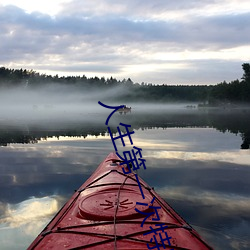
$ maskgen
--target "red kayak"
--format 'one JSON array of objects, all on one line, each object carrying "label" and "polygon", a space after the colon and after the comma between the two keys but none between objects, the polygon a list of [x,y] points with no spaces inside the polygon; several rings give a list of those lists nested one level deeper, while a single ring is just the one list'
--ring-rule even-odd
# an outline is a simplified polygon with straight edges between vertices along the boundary
[{"label": "red kayak", "polygon": [[167,249],[182,250],[186,249],[199,250],[212,249],[190,225],[174,211],[172,207],[165,202],[156,192],[134,173],[124,174],[123,168],[129,170],[127,166],[123,164],[118,156],[114,153],[110,153],[93,174],[75,193],[72,197],[38,236],[28,249],[104,249]]}]

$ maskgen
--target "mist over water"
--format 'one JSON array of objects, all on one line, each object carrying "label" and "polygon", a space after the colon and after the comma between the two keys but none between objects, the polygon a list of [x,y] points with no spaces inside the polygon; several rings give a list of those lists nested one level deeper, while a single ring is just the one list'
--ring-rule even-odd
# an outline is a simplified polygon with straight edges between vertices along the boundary
[{"label": "mist over water", "polygon": [[93,99],[98,99],[98,92],[86,93],[81,93],[75,89],[71,89],[70,87],[62,86],[54,86],[36,89],[5,89],[0,92],[0,107],[1,119],[18,119],[30,121],[37,120],[50,119],[54,120],[59,119],[67,119],[67,115],[73,118],[83,119],[85,114],[101,112],[101,110],[96,103],[95,106]]},{"label": "mist over water", "polygon": [[[235,134],[240,133],[244,141],[241,147],[249,148],[250,136],[250,132],[247,125],[250,124],[250,109],[209,109],[199,108],[197,103],[162,103],[135,102],[127,98],[125,102],[118,97],[125,94],[129,96],[129,90],[123,86],[119,86],[112,89],[106,90],[80,88],[63,84],[53,84],[42,87],[30,88],[24,86],[18,88],[0,89],[0,134],[1,144],[5,145],[11,142],[34,141],[47,137],[49,131],[49,136],[55,136],[72,135],[76,136],[97,135],[107,133],[106,119],[113,110],[105,108],[98,104],[98,100],[107,105],[114,106],[125,105],[132,108],[130,113],[115,112],[107,125],[113,127],[112,132],[116,133],[116,128],[120,122],[130,124],[132,129],[159,127],[161,128],[170,127],[211,127],[223,131],[228,130]],[[13,135],[11,141],[4,131],[10,131]],[[39,129],[39,137],[37,132]]]},{"label": "mist over water", "polygon": [[85,90],[60,84],[60,85],[53,84],[48,86],[31,89],[26,87],[20,88],[0,89],[0,119],[1,123],[7,122],[7,123],[11,121],[14,126],[15,123],[22,122],[32,123],[41,122],[71,121],[86,121],[97,122],[101,117],[99,116],[107,116],[113,110],[109,109],[106,109],[98,104],[99,101],[112,106],[126,105],[131,108],[134,113],[141,113],[155,111],[153,112],[172,111],[177,112],[181,110],[188,112],[188,110],[184,107],[190,103],[159,104],[153,103],[136,103],[132,102],[128,99],[126,102],[122,101],[114,101],[114,98],[122,94],[129,94],[127,89],[123,87],[117,87],[111,90],[99,91],[98,89],[92,90]]}]

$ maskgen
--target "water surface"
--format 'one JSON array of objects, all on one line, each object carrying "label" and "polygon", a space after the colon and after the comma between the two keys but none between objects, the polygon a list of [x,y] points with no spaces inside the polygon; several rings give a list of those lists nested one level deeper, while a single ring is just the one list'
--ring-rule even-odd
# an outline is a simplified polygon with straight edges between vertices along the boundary
[{"label": "water surface", "polygon": [[[187,110],[182,108],[164,107],[153,110],[136,107],[131,114],[123,115],[115,114],[110,123],[112,131],[116,132],[116,126],[121,122],[131,125],[135,132],[132,136],[134,146],[143,148],[143,156],[146,160],[147,170],[139,170],[139,175],[149,184],[180,214],[216,249],[250,249],[250,185],[250,150],[246,149],[249,142],[249,132],[250,124],[248,111],[214,110]],[[107,113],[89,112],[83,116],[68,116],[64,118],[32,119],[5,119],[0,122],[0,182],[0,235],[1,249],[25,249],[78,187],[90,176],[102,160],[114,149],[105,125]],[[119,145],[119,153],[132,146],[126,141],[126,149]]]}]

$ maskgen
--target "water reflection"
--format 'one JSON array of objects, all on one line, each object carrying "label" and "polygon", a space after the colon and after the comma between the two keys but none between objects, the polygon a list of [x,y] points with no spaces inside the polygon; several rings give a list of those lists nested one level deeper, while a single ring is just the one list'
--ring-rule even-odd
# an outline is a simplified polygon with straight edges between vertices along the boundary
[{"label": "water reflection", "polygon": [[46,224],[49,218],[50,220],[61,206],[60,197],[50,196],[52,197],[35,198],[31,198],[16,204],[4,204],[4,210],[2,215],[0,218],[0,235],[1,249],[22,249],[30,244],[30,239],[36,237],[38,230],[42,230]]},{"label": "water reflection", "polygon": [[[118,116],[119,120],[133,125],[135,132],[133,139],[134,145],[143,148],[143,155],[146,159],[147,170],[142,170],[138,173],[168,202],[210,242],[217,249],[250,249],[250,200],[249,196],[250,190],[249,182],[250,176],[250,155],[248,150],[239,150],[242,140],[239,131],[248,131],[240,125],[237,129],[233,130],[232,124],[215,128],[210,124],[214,124],[215,118],[204,121],[204,115],[195,118],[192,114],[184,116],[181,125],[181,114],[168,114],[168,117],[153,116],[146,121],[146,117],[140,116],[143,120],[137,119],[133,116]],[[0,154],[0,232],[1,249],[25,249],[53,215],[72,194],[91,174],[108,153],[114,149],[109,136],[106,136],[106,127],[97,123],[85,130],[85,124],[75,124],[59,124],[57,128],[52,124],[46,128],[37,127],[29,128],[29,135],[36,139],[38,143],[25,145],[13,143],[13,133],[25,133],[14,129],[8,138],[8,132],[1,130],[1,135],[5,133],[6,142],[9,147],[1,147]],[[87,136],[94,133],[101,136]],[[123,150],[121,144],[118,149]]]},{"label": "water reflection", "polygon": [[[0,221],[3,225],[7,225],[13,228],[19,227],[25,224],[30,224],[31,221],[35,222],[36,220],[41,223],[42,218],[49,216],[53,214],[58,211],[59,208],[58,203],[55,197],[51,196],[52,197],[35,198],[31,198],[17,204],[8,204],[5,208],[5,216]],[[25,233],[31,233],[33,232],[27,227],[25,231]]]},{"label": "water reflection", "polygon": [[[144,110],[140,107],[136,108],[130,115],[121,115],[117,114],[113,115],[111,123],[111,129],[114,133],[117,132],[116,127],[120,122],[131,124],[133,129],[170,128],[188,128],[193,127],[214,128],[223,133],[228,132],[240,135],[242,139],[239,143],[239,148],[244,149],[248,149],[250,144],[250,110],[191,110],[179,109],[175,110],[161,109]],[[69,119],[65,120],[55,119],[32,121],[17,121],[9,120],[0,123],[0,145],[5,146],[9,145],[11,143],[21,143],[25,144],[30,143],[36,143],[40,140],[55,137],[60,138],[60,136],[82,137],[86,137],[89,135],[93,135],[97,136],[101,135],[105,136],[107,132],[107,128],[104,124],[108,114],[98,113],[85,113],[80,115],[74,116],[74,119]]]}]

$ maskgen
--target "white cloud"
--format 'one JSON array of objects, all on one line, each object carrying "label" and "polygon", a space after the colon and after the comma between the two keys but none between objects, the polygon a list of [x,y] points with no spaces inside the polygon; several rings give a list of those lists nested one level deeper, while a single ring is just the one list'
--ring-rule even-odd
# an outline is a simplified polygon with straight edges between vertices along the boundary
[{"label": "white cloud", "polygon": [[63,6],[66,1],[64,0],[52,0],[54,1],[47,0],[39,1],[25,0],[19,1],[21,0],[1,0],[0,3],[1,4],[5,6],[6,5],[13,5],[18,6],[18,7],[23,9],[28,13],[35,12],[39,12],[46,13],[53,16],[57,14],[63,7]]},{"label": "white cloud", "polygon": [[[217,83],[225,80],[229,81],[242,77],[241,64],[250,59],[246,51],[249,50],[250,30],[248,23],[250,22],[249,1],[243,0],[240,5],[235,0],[205,1],[182,1],[168,2],[160,0],[150,1],[131,0],[124,2],[119,2],[111,0],[100,1],[92,0],[81,1],[77,0],[64,2],[60,1],[53,1],[53,7],[45,1],[40,3],[25,1],[18,1],[1,1],[0,10],[0,52],[1,56],[0,63],[7,67],[34,69],[38,71],[61,75],[84,74],[88,76],[112,76],[121,79],[130,77],[136,82],[171,83]],[[46,10],[46,6],[53,10],[53,17],[50,11]]]}]

